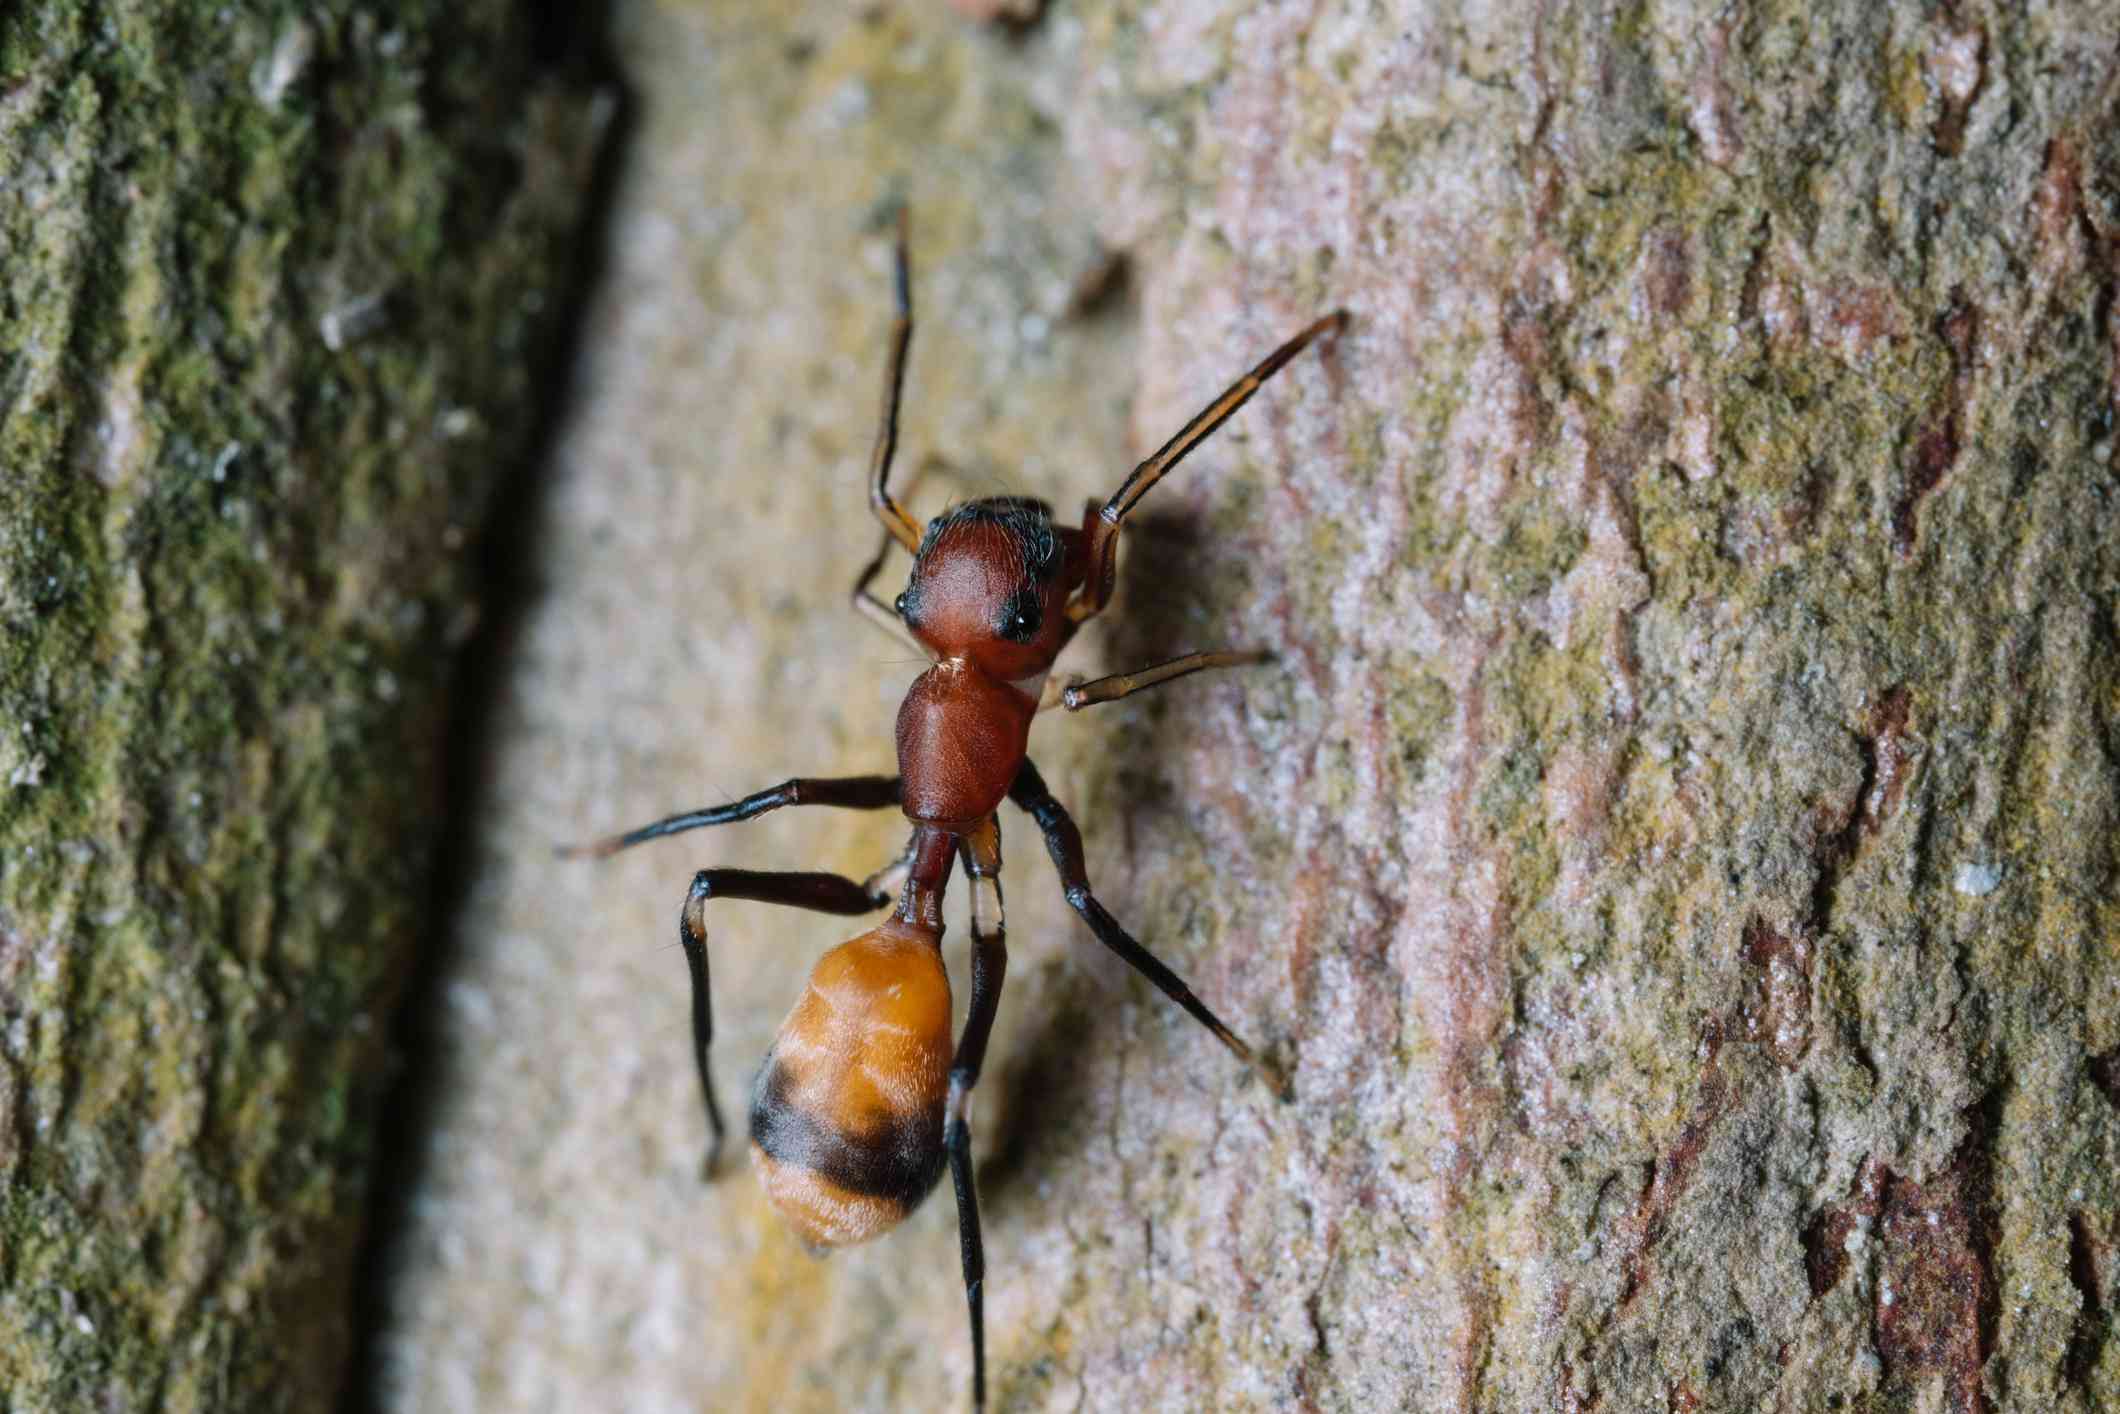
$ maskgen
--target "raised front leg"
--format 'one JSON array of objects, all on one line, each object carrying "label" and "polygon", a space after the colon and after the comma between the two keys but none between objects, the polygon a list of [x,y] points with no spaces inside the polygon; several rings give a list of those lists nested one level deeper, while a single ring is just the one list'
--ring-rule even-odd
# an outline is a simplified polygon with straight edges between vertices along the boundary
[{"label": "raised front leg", "polygon": [[1149,489],[1247,402],[1267,380],[1320,335],[1344,328],[1348,317],[1343,309],[1318,319],[1281,345],[1200,412],[1158,450],[1138,465],[1084,527],[1088,543],[1088,577],[1069,614],[1079,622],[1101,611],[1110,599],[1115,579],[1117,533],[1126,515]]},{"label": "raised front leg", "polygon": [[1188,985],[1122,928],[1091,893],[1079,830],[1063,807],[1054,799],[1032,761],[1025,759],[1010,791],[1010,799],[1032,816],[1043,832],[1048,852],[1060,876],[1066,899],[1102,942],[1203,1025],[1235,1055],[1256,1072],[1274,1094],[1285,1102],[1293,1098],[1289,1082],[1277,1075],[1194,994]]},{"label": "raised front leg", "polygon": [[697,872],[680,913],[679,937],[689,968],[692,992],[692,1024],[695,1058],[710,1135],[703,1176],[713,1177],[726,1131],[712,1081],[709,1052],[713,1034],[706,945],[705,906],[712,899],[750,899],[832,914],[855,915],[872,912],[890,902],[889,869],[863,883],[832,874],[807,872],[765,872],[715,867]]}]

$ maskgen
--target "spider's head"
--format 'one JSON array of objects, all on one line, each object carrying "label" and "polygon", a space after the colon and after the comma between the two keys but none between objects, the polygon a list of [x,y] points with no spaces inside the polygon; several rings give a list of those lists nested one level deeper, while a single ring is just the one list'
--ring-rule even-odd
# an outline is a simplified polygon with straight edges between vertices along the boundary
[{"label": "spider's head", "polygon": [[917,552],[909,586],[896,602],[896,611],[921,641],[943,658],[963,658],[995,678],[1015,682],[1046,671],[1073,631],[1064,606],[1082,571],[1071,562],[1071,537],[1054,525],[1049,505],[1023,497],[991,497],[956,506],[930,521]]}]

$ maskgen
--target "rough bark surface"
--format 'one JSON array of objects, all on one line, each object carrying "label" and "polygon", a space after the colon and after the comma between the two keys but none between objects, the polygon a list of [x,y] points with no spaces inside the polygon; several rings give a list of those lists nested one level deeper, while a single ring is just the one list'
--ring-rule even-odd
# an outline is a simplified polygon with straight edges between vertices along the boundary
[{"label": "rough bark surface", "polygon": [[[962,1406],[969,1363],[947,1198],[880,1243],[815,1262],[777,1225],[745,1172],[704,1189],[675,915],[702,863],[867,872],[896,849],[901,821],[798,812],[594,864],[554,864],[549,845],[802,775],[889,769],[891,709],[916,667],[843,607],[846,583],[877,537],[859,491],[887,325],[887,199],[911,198],[918,269],[906,460],[951,459],[927,496],[1021,489],[1079,506],[1274,340],[1334,304],[1354,313],[1347,337],[1295,366],[1155,497],[1129,548],[1120,608],[1069,664],[1088,673],[1204,646],[1264,644],[1279,661],[1037,726],[1032,749],[1081,819],[1105,900],[1237,1026],[1293,1066],[1297,1103],[1282,1108],[1064,914],[1031,831],[1008,816],[1013,964],[978,1105],[996,1409],[2081,1410],[2120,1404],[2120,878],[2120,517],[2113,461],[2120,232],[2120,6],[1883,3],[1059,6],[1023,33],[976,27],[939,5],[635,4],[619,7],[617,48],[644,101],[552,494],[524,551],[540,582],[513,664],[478,868],[441,995],[441,1102],[398,1258],[384,1385],[395,1408],[932,1409]],[[735,1096],[838,922],[733,904],[712,915],[724,1092]]]},{"label": "rough bark surface", "polygon": [[518,462],[588,186],[599,108],[536,62],[518,7],[506,4],[296,5],[121,0],[13,5],[0,18],[0,1408],[14,1411],[327,1409],[341,1380],[388,1018],[428,901],[445,669],[471,625],[466,559],[497,481]]}]

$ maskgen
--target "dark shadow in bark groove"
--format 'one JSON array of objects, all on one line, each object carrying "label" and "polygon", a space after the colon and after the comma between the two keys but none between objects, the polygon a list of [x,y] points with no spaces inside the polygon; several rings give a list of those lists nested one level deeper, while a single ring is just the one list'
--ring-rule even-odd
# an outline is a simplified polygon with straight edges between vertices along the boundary
[{"label": "dark shadow in bark groove", "polygon": [[[1183,512],[1144,509],[1129,519],[1119,569],[1120,591],[1097,645],[1098,667],[1089,675],[1130,671],[1196,651],[1258,648],[1228,611],[1228,603],[1201,577],[1215,550],[1199,517]],[[1182,810],[1189,783],[1168,764],[1202,733],[1196,715],[1210,693],[1226,689],[1230,679],[1286,671],[1273,662],[1261,665],[1211,670],[1172,682],[1131,699],[1090,709],[1083,725],[1096,733],[1102,775],[1120,785],[1114,811],[1104,819],[1084,815],[1080,820],[1095,863],[1098,844],[1130,854],[1135,847],[1153,849],[1160,831]],[[1124,922],[1137,911],[1124,896],[1108,897],[1119,881],[1102,881],[1105,902]],[[1153,951],[1154,939],[1141,938]]]},{"label": "dark shadow in bark groove", "polygon": [[578,5],[538,0],[524,7],[532,52],[546,75],[573,88],[610,95],[615,105],[584,203],[586,226],[577,244],[565,301],[535,381],[544,391],[520,467],[497,486],[474,549],[481,623],[453,664],[443,758],[442,825],[429,885],[428,928],[413,957],[392,1022],[392,1052],[400,1068],[384,1093],[368,1190],[369,1206],[352,1297],[352,1349],[339,1400],[341,1414],[366,1414],[384,1407],[380,1341],[387,1316],[396,1242],[406,1228],[412,1196],[423,1185],[423,1144],[433,1125],[440,1032],[445,1023],[440,984],[476,868],[475,806],[491,786],[492,762],[487,730],[508,678],[523,617],[539,591],[537,521],[547,490],[548,453],[571,412],[570,378],[590,295],[602,281],[615,188],[636,120],[636,102],[611,53],[608,0]]},{"label": "dark shadow in bark groove", "polygon": [[[1086,995],[1087,983],[1071,980],[1046,990],[1049,1001],[1015,1053],[983,1081],[1001,1092],[1000,1103],[988,1106],[986,1128],[992,1144],[978,1168],[978,1184],[990,1225],[1018,1211],[1044,1211],[1032,1179],[1049,1168],[1046,1160],[1054,1148],[1078,1143],[1094,1122],[1083,1051],[1111,1038]],[[1095,946],[1084,928],[1082,942]]]},{"label": "dark shadow in bark groove", "polygon": [[[1084,961],[1063,960],[1069,975],[1046,990],[1048,1003],[1004,1065],[991,1070],[985,1085],[1003,1092],[987,1126],[990,1146],[978,1170],[990,1231],[1016,1209],[1015,1195],[1032,1193],[1022,1182],[1048,1168],[1048,1156],[1113,1122],[1092,1095],[1085,1058],[1100,1048],[1125,1043],[1116,1006],[1160,1008],[1171,1004],[1130,974],[1120,995],[1106,994],[1083,970],[1098,947],[1087,929],[1070,917],[1070,943],[1084,950]],[[1188,787],[1164,765],[1179,744],[1199,733],[1188,717],[1200,694],[1231,675],[1280,672],[1269,664],[1200,674],[1125,702],[1093,707],[1068,727],[1094,735],[1100,777],[1117,785],[1110,811],[1091,811],[1088,801],[1068,800],[1089,851],[1092,887],[1124,927],[1184,974],[1189,970],[1169,940],[1155,937],[1123,875],[1099,864],[1154,845]],[[1089,678],[1139,668],[1196,650],[1254,647],[1235,623],[1217,624],[1217,595],[1197,575],[1213,550],[1199,516],[1145,506],[1129,518],[1120,554],[1118,600],[1059,668],[1062,674]],[[1090,305],[1100,313],[1112,299],[1125,297],[1123,260],[1117,270],[1101,269]],[[1188,1063],[1217,1068],[1228,1058],[1209,1042],[1188,1053]],[[1178,1035],[1193,1043],[1192,1022],[1181,1020]]]}]

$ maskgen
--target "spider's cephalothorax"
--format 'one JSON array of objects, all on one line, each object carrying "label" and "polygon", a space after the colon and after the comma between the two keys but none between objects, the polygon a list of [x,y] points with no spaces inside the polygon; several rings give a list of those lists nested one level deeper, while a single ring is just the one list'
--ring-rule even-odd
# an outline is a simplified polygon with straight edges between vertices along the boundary
[{"label": "spider's cephalothorax", "polygon": [[905,813],[917,822],[961,831],[998,809],[1027,748],[1028,733],[1052,663],[1076,629],[1067,602],[1082,585],[1086,568],[1081,531],[1056,528],[1046,504],[1023,498],[990,498],[959,506],[931,521],[917,547],[911,581],[894,606],[908,629],[938,661],[913,683],[897,716],[897,747]]},{"label": "spider's cephalothorax", "polygon": [[1068,596],[1081,585],[1085,570],[1081,532],[1056,528],[1047,503],[1022,497],[995,497],[959,505],[930,521],[917,547],[910,583],[893,606],[915,636],[939,658],[966,657],[983,671],[1007,681],[1043,673],[1064,646],[1074,627],[1063,610]]},{"label": "spider's cephalothorax", "polygon": [[[901,809],[914,826],[903,855],[863,882],[830,873],[699,870],[680,914],[679,935],[691,974],[695,1057],[711,1135],[710,1172],[724,1131],[707,1061],[712,1033],[704,909],[713,898],[747,898],[842,915],[898,905],[883,923],[826,954],[778,1034],[754,1085],[749,1111],[752,1162],[774,1206],[805,1241],[819,1249],[863,1241],[893,1227],[926,1195],[947,1163],[957,1198],[972,1343],[973,1406],[984,1407],[983,1258],[967,1111],[996,1012],[1006,961],[1001,901],[999,803],[1009,798],[1033,818],[1060,875],[1065,899],[1101,941],[1207,1028],[1285,1100],[1287,1084],[1111,916],[1091,891],[1078,830],[1026,755],[1029,726],[1041,708],[1104,703],[1200,670],[1262,660],[1263,653],[1201,652],[1054,693],[1049,670],[1080,624],[1106,607],[1114,585],[1117,532],[1138,499],[1307,344],[1345,323],[1344,311],[1316,321],[1275,350],[1131,473],[1108,501],[1090,504],[1080,528],[1057,526],[1046,503],[1022,497],[989,497],[955,507],[920,529],[887,490],[911,318],[903,224],[895,267],[898,304],[881,429],[871,463],[870,504],[888,532],[883,548],[855,583],[854,606],[914,641],[934,662],[910,687],[897,718],[897,776],[792,780],[739,801],[676,815],[574,852],[602,855],[655,837],[748,819],[788,804]],[[952,1048],[950,988],[940,955],[943,892],[959,859],[971,885],[971,995],[963,1030]],[[889,606],[868,590],[894,543],[915,558],[908,588]]]}]

